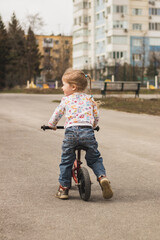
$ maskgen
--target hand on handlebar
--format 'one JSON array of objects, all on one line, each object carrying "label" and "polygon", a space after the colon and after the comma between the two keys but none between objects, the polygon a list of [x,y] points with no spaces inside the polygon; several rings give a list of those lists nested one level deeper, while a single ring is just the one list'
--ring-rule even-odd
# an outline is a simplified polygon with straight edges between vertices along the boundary
[{"label": "hand on handlebar", "polygon": [[56,131],[57,129],[56,125],[55,127],[51,127],[52,130]]}]

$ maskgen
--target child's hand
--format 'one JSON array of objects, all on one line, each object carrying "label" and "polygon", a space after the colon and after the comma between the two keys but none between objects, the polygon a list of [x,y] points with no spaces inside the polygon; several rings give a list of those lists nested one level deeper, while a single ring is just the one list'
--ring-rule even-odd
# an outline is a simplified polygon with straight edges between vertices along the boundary
[{"label": "child's hand", "polygon": [[56,125],[55,127],[52,127],[52,128],[55,132],[57,129]]}]

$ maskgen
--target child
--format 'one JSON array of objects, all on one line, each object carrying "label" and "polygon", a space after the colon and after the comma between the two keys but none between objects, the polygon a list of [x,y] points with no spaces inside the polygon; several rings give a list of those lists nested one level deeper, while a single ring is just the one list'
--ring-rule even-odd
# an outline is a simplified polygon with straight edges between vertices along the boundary
[{"label": "child", "polygon": [[62,151],[60,167],[60,172],[59,181],[60,185],[57,192],[56,197],[63,199],[68,199],[68,194],[70,186],[71,178],[71,172],[72,166],[76,157],[75,154],[75,148],[78,144],[87,148],[85,158],[88,166],[92,169],[98,180],[102,189],[103,197],[107,199],[111,198],[113,195],[109,180],[106,177],[106,172],[103,164],[103,160],[97,148],[98,146],[94,133],[94,129],[98,123],[99,117],[96,104],[92,97],[84,93],[88,82],[89,76],[84,74],[82,71],[69,69],[64,74],[62,77],[63,86],[62,87],[65,97],[63,97],[59,106],[55,110],[48,123],[48,126],[54,130],[56,130],[56,126],[58,122],[65,113],[66,118],[65,127],[65,136],[62,147]]}]

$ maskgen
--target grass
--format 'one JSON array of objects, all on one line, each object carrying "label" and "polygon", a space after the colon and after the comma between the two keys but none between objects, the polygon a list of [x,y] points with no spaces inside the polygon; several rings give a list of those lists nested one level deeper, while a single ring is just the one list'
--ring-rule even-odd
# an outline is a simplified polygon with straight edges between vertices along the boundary
[{"label": "grass", "polygon": [[[134,113],[142,113],[147,114],[160,116],[160,99],[158,98],[149,99],[135,98],[125,98],[121,97],[123,93],[119,93],[119,97],[110,97],[109,95],[104,99],[100,98],[96,100],[101,102],[100,107],[103,108],[110,109],[127,112]],[[36,94],[63,94],[63,91],[60,89],[32,89],[25,89],[15,88],[13,89],[9,89],[1,90],[0,93],[17,93]],[[153,90],[141,89],[139,94],[160,94],[160,89]],[[92,94],[101,94],[101,90],[93,90],[89,93]],[[54,102],[58,103],[61,101],[57,100],[56,100],[52,102]]]},{"label": "grass", "polygon": [[127,112],[132,113],[147,114],[160,116],[160,99],[152,98],[154,99],[148,99],[132,98],[128,98],[112,97],[108,97],[105,99],[95,99],[96,101],[100,101],[100,107],[107,109],[109,109]]},{"label": "grass", "polygon": [[0,90],[0,93],[18,93],[33,94],[63,94],[63,91],[60,89],[47,89],[37,88],[33,89],[21,88],[14,88],[12,89],[8,89]]}]

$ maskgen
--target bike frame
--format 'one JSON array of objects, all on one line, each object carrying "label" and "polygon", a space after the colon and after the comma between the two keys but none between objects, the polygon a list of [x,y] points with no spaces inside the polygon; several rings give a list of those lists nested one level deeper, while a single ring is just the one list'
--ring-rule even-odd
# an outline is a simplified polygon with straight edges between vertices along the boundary
[{"label": "bike frame", "polygon": [[[81,150],[84,148],[78,147],[77,146],[76,153],[76,158],[73,165],[72,172],[72,176],[76,185],[79,185],[78,180],[78,172],[81,167],[82,162],[80,161],[81,157]],[[52,130],[53,129],[47,126],[43,125],[42,127],[41,125],[41,130],[42,128],[45,132],[46,129],[48,129]],[[57,126],[57,129],[64,129],[64,126]],[[98,126],[93,130],[99,131],[99,126]]]}]

